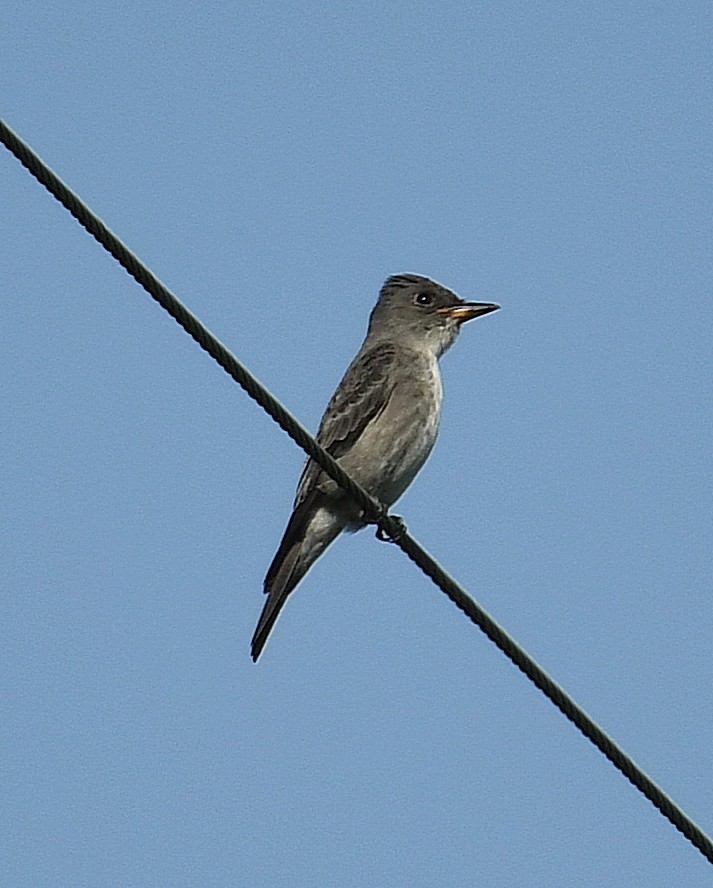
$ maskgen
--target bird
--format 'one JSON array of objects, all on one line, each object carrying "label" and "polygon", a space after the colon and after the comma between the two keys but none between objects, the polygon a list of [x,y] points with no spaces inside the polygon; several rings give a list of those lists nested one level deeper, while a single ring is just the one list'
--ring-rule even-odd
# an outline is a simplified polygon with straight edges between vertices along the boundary
[{"label": "bird", "polygon": [[[411,484],[430,454],[438,434],[443,390],[438,360],[455,341],[463,323],[499,309],[495,303],[465,301],[448,288],[425,276],[408,273],[389,276],[381,288],[377,302],[370,315],[366,337],[330,400],[321,421],[316,439],[354,480],[387,507],[391,507]],[[366,525],[361,510],[310,457],[303,467],[288,525],[264,581],[265,603],[250,646],[253,662],[257,660],[288,597],[314,563],[342,531],[355,532]]]}]

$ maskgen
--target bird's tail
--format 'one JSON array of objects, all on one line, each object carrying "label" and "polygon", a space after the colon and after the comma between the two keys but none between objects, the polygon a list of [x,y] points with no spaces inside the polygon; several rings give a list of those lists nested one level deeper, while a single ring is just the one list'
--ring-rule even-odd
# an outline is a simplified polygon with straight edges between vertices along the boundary
[{"label": "bird's tail", "polygon": [[302,510],[298,508],[292,515],[279,548],[267,573],[264,583],[264,591],[267,597],[251,643],[251,654],[253,661],[257,661],[278,616],[288,597],[313,564],[340,532],[343,525],[328,509]]}]

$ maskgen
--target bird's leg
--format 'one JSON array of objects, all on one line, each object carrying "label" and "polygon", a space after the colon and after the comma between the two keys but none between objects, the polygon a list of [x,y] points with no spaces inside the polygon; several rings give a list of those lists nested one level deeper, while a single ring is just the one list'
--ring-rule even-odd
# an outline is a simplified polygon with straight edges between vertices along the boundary
[{"label": "bird's leg", "polygon": [[[364,525],[376,525],[375,535],[377,539],[384,542],[395,543],[401,540],[407,534],[407,527],[404,520],[399,516],[390,514],[387,507],[383,503],[375,502],[374,505],[375,508],[371,518],[367,517],[364,511],[361,512],[361,519]],[[395,525],[394,533],[390,533],[384,526],[390,524]]]},{"label": "bird's leg", "polygon": [[383,518],[388,517],[398,526],[395,534],[391,534],[384,530],[382,526],[378,525],[375,534],[377,539],[384,542],[395,543],[404,537],[407,532],[407,527],[404,520],[400,516],[392,515],[384,515]]}]

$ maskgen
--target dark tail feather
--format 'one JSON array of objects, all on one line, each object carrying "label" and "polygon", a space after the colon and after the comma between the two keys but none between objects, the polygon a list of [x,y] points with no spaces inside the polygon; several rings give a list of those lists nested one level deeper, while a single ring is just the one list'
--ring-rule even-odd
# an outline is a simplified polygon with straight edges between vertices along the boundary
[{"label": "dark tail feather", "polygon": [[308,503],[303,503],[293,511],[279,547],[267,572],[264,583],[264,592],[268,597],[261,614],[251,644],[251,653],[253,661],[257,661],[273,626],[287,598],[304,575],[313,561],[297,566],[304,554],[302,550],[312,511]]},{"label": "dark tail feather", "polygon": [[278,616],[288,597],[304,574],[306,570],[299,571],[295,570],[300,555],[301,541],[296,541],[288,551],[284,552],[282,545],[272,564],[265,581],[265,591],[268,597],[261,614],[251,644],[251,654],[253,661],[257,661]]},{"label": "dark tail feather", "polygon": [[331,525],[321,525],[319,531],[315,532],[312,520],[318,512],[313,503],[301,503],[292,514],[279,548],[266,575],[264,588],[267,598],[251,643],[251,653],[253,661],[257,661],[275,622],[288,597],[312,565],[338,534],[343,526],[336,518]]}]

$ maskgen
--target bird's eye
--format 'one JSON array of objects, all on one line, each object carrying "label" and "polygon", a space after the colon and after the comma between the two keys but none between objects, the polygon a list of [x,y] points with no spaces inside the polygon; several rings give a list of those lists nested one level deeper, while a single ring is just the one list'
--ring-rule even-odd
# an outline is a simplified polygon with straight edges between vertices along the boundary
[{"label": "bird's eye", "polygon": [[414,299],[415,304],[422,306],[430,306],[433,302],[433,296],[429,293],[425,292],[417,293]]}]

